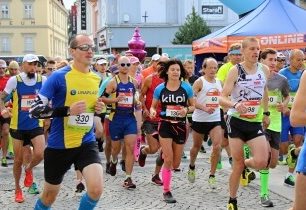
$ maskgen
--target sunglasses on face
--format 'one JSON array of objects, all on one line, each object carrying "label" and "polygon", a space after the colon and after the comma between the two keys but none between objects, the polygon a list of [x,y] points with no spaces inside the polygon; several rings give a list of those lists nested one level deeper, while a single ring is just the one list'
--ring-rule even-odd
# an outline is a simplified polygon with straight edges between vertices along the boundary
[{"label": "sunglasses on face", "polygon": [[132,65],[129,63],[121,63],[120,66],[122,67],[126,67],[124,66],[129,67]]},{"label": "sunglasses on face", "polygon": [[88,51],[90,48],[93,52],[95,48],[95,47],[91,45],[87,44],[83,44],[85,45],[80,45],[72,49],[78,49],[82,51]]}]

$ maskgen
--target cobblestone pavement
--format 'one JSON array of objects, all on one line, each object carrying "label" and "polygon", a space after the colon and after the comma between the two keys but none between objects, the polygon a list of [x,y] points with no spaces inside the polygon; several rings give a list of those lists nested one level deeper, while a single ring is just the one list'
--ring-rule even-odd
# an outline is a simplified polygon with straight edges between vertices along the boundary
[{"label": "cobblestone pavement", "polygon": [[[209,155],[199,153],[199,157],[196,163],[196,171],[197,173],[196,182],[192,184],[187,181],[188,159],[182,159],[181,172],[173,172],[172,193],[178,202],[175,204],[166,204],[162,199],[162,187],[151,184],[151,175],[153,171],[155,162],[155,156],[148,156],[146,166],[141,168],[135,164],[133,178],[137,186],[136,190],[127,190],[122,187],[124,176],[118,163],[118,172],[116,176],[105,175],[105,190],[102,198],[98,204],[98,209],[122,210],[137,209],[204,209],[226,209],[226,204],[228,200],[228,179],[230,168],[225,158],[223,158],[224,169],[217,171],[216,175],[218,186],[216,190],[212,191],[208,186],[209,164]],[[29,195],[24,187],[23,191],[26,201],[21,204],[14,203],[14,189],[12,171],[12,161],[8,161],[11,163],[8,168],[0,168],[0,205],[1,209],[32,209],[38,195]],[[75,187],[75,175],[72,169],[65,176],[61,191],[56,201],[51,209],[68,210],[77,209],[80,196],[74,193]],[[259,187],[256,181],[251,183],[248,187],[240,187],[238,196],[238,202],[240,209],[265,209],[259,205]],[[272,191],[270,196],[276,206],[272,209],[282,210],[287,209],[292,205],[292,198],[286,197]],[[39,188],[41,189],[43,185],[43,164],[40,164],[34,171]],[[23,183],[23,176],[21,180]]]}]

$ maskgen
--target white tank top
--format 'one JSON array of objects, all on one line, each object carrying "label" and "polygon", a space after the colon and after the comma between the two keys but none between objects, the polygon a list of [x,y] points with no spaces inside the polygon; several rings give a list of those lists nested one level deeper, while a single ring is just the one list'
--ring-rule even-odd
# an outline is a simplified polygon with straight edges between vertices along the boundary
[{"label": "white tank top", "polygon": [[192,120],[198,122],[214,122],[221,121],[220,112],[219,99],[222,89],[221,81],[217,80],[213,83],[207,81],[204,77],[205,76],[201,76],[200,79],[202,82],[202,88],[198,93],[196,97],[196,102],[200,104],[202,104],[207,107],[212,107],[216,110],[211,114],[210,114],[200,109],[195,109],[192,115]]},{"label": "white tank top", "polygon": [[261,121],[259,112],[262,98],[263,98],[265,83],[266,85],[266,80],[265,75],[262,69],[262,65],[258,64],[256,73],[252,74],[247,74],[243,68],[239,63],[237,66],[238,72],[238,77],[231,95],[231,101],[236,102],[243,102],[245,106],[246,106],[248,110],[246,114],[241,115],[233,108],[229,109],[228,114],[248,121],[254,121],[259,122]]}]

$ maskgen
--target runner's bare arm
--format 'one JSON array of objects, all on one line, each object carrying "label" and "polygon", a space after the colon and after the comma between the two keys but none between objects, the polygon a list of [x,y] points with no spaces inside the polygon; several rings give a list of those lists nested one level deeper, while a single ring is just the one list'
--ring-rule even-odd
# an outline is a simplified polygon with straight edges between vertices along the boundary
[{"label": "runner's bare arm", "polygon": [[232,67],[228,74],[228,75],[225,81],[221,95],[220,100],[219,102],[221,106],[228,108],[234,107],[235,103],[230,100],[229,97],[233,89],[238,76],[238,71],[236,67]]},{"label": "runner's bare arm", "polygon": [[150,117],[152,118],[156,117],[156,110],[158,102],[158,100],[157,99],[153,99],[152,102],[150,109]]},{"label": "runner's bare arm", "polygon": [[148,90],[151,85],[152,81],[152,76],[150,76],[146,78],[145,79],[142,86],[141,90],[140,97],[139,99],[143,106],[143,110],[145,111],[146,110],[148,111],[146,107],[145,106],[145,100],[146,94]]},{"label": "runner's bare arm", "polygon": [[105,89],[101,97],[102,97],[102,102],[104,102],[106,104],[110,104],[118,102],[118,97],[116,98],[111,98],[107,97],[109,96],[116,91],[116,87],[117,87],[115,79],[113,77]]},{"label": "runner's bare arm", "polygon": [[[192,87],[193,87],[193,91],[195,96],[195,98],[197,98],[197,94],[201,91],[203,85],[201,79],[199,79],[201,78],[197,79],[194,83]],[[198,109],[205,111],[204,108],[205,110],[204,104],[197,103],[196,99],[195,102],[195,108]]]},{"label": "runner's bare arm", "polygon": [[4,108],[5,110],[5,106],[4,99],[9,95],[4,91],[2,91],[0,94],[0,106],[1,112]]},{"label": "runner's bare arm", "polygon": [[[265,85],[264,92],[262,100],[262,103],[264,112],[267,112],[268,110],[268,101],[269,103],[268,90],[267,85]],[[269,73],[270,75],[269,68],[265,65],[263,65],[263,70],[265,74],[266,78],[268,78]]]}]

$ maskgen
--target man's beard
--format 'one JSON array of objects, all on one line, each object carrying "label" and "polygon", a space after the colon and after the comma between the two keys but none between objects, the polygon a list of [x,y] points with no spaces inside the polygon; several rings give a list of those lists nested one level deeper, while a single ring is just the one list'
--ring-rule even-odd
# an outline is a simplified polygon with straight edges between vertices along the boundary
[{"label": "man's beard", "polygon": [[27,76],[30,80],[31,79],[35,78],[35,73],[29,72],[28,71]]}]

